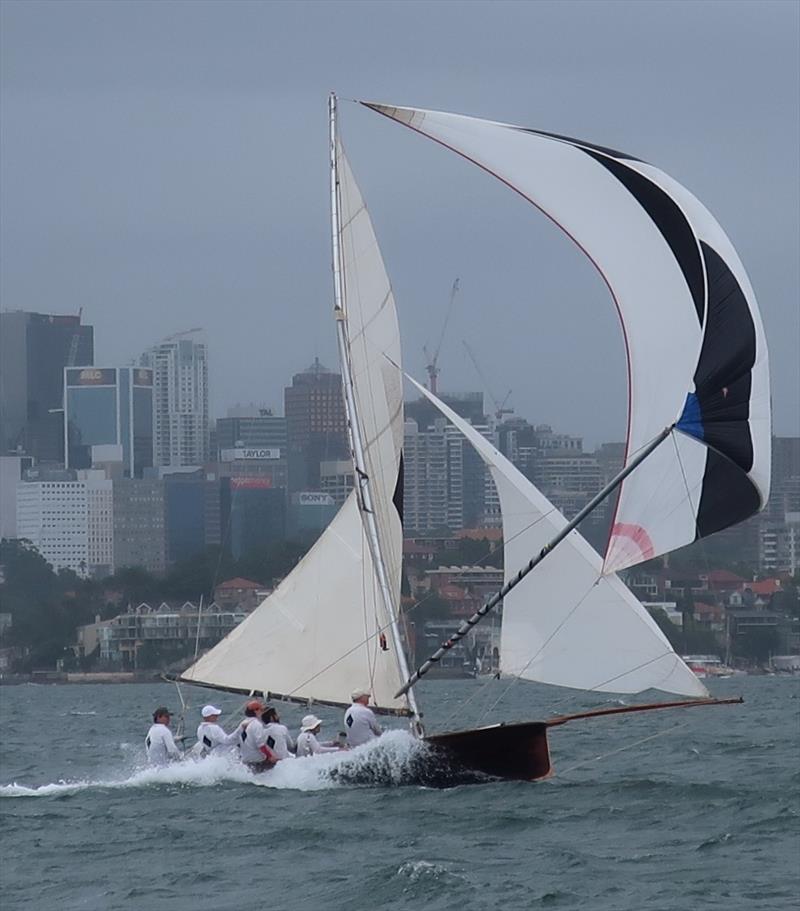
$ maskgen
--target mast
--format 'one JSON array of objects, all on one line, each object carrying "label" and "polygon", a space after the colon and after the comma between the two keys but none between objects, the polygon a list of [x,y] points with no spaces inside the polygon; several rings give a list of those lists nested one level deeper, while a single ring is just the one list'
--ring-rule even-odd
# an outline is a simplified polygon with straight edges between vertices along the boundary
[{"label": "mast", "polygon": [[[334,283],[334,307],[348,427],[360,508],[384,606],[390,621],[390,628],[395,654],[402,676],[408,679],[409,671],[400,633],[395,607],[392,601],[385,563],[383,558],[373,504],[353,385],[345,323],[344,294],[339,235],[339,182],[336,155],[336,96],[332,92],[329,98],[330,168],[332,259]],[[413,717],[412,724],[415,733],[422,735],[422,723],[415,696],[409,684],[402,689]]]},{"label": "mast", "polygon": [[656,449],[673,432],[674,424],[665,428],[643,449],[569,522],[511,579],[470,617],[463,621],[458,628],[407,680],[397,693],[398,697],[406,692],[412,686],[459,641],[492,610],[561,542],[601,503],[621,484],[624,479]]}]

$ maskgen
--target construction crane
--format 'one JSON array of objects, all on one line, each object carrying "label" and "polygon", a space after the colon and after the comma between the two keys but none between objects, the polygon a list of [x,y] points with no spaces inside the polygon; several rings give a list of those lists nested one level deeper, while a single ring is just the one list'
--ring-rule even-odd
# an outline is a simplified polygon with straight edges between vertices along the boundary
[{"label": "construction crane", "polygon": [[82,315],[82,307],[80,307],[77,315],[78,321],[78,329],[71,337],[66,362],[66,367],[71,367],[76,366],[76,362],[81,338],[80,329],[80,323]]},{"label": "construction crane", "polygon": [[478,361],[477,357],[465,340],[462,340],[462,343],[484,385],[484,388],[490,399],[494,408],[493,414],[496,420],[500,422],[504,415],[509,415],[514,413],[514,409],[506,406],[512,392],[510,388],[504,397],[501,402],[494,396],[490,388]]},{"label": "construction crane", "polygon": [[452,285],[448,307],[445,319],[437,346],[432,357],[429,352],[427,346],[423,346],[423,350],[426,360],[426,369],[429,379],[429,389],[434,395],[437,394],[437,379],[440,373],[440,370],[437,365],[439,355],[456,296],[459,289],[459,278],[456,278]]},{"label": "construction crane", "polygon": [[202,327],[197,327],[179,332],[174,333],[170,335],[163,339],[163,341],[170,341],[177,338],[197,332],[201,332],[203,331]]}]

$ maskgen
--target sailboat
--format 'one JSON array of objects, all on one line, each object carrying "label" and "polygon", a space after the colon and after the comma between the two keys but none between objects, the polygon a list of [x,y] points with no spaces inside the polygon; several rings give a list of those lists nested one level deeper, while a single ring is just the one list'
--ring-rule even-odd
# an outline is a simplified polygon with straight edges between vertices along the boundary
[{"label": "sailboat", "polygon": [[[412,673],[408,671],[399,611],[402,544],[402,373],[396,308],[372,224],[337,134],[336,99],[332,95],[329,109],[334,310],[356,486],[329,527],[290,575],[238,628],[183,673],[179,680],[245,694],[345,707],[350,689],[368,683],[377,712],[408,717],[412,733],[454,764],[493,776],[534,781],[552,775],[547,730],[578,718],[734,701],[711,699],[616,573],[740,521],[762,508],[768,498],[771,436],[767,350],[756,301],[742,264],[722,228],[693,195],[662,171],[621,152],[558,135],[457,115],[367,103],[362,104],[431,138],[492,173],[555,221],[591,259],[607,283],[623,325],[628,360],[629,409],[625,463],[620,473],[569,522],[480,435],[427,391],[421,389],[473,444],[489,466],[501,500],[505,545],[505,585]],[[501,638],[501,672],[508,676],[597,692],[636,693],[653,688],[684,697],[680,700],[601,709],[535,721],[434,734],[425,732],[413,685],[500,603],[504,610]],[[605,555],[596,554],[575,529],[581,520],[618,489],[616,511]]]}]

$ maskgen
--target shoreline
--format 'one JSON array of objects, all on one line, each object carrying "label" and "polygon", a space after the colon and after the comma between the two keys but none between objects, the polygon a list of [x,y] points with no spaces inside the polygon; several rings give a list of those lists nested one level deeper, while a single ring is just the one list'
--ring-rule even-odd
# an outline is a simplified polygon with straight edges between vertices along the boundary
[{"label": "shoreline", "polygon": [[41,671],[28,674],[14,674],[0,675],[0,686],[9,686],[29,684],[48,685],[75,684],[133,684],[163,682],[162,671],[151,671],[113,672],[71,672]]}]

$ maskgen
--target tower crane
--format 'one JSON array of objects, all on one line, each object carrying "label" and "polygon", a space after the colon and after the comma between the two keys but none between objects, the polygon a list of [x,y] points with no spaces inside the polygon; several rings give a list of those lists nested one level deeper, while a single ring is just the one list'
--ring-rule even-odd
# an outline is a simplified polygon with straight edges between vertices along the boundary
[{"label": "tower crane", "polygon": [[423,346],[423,350],[426,360],[426,369],[429,379],[429,389],[434,395],[437,394],[437,379],[440,373],[440,369],[437,364],[445,333],[450,317],[455,299],[459,289],[459,278],[455,278],[451,290],[448,307],[444,322],[437,346],[432,356],[429,352],[427,346]]},{"label": "tower crane", "polygon": [[163,341],[170,341],[177,338],[197,332],[201,332],[203,331],[202,327],[195,327],[190,329],[179,332],[174,333],[170,335],[163,339]]},{"label": "tower crane", "polygon": [[501,402],[494,396],[489,386],[485,376],[479,364],[477,357],[472,349],[465,340],[461,340],[463,345],[484,385],[484,388],[491,401],[494,408],[493,415],[498,422],[502,420],[503,416],[515,413],[514,409],[506,406],[512,391],[510,388],[504,397]]}]

